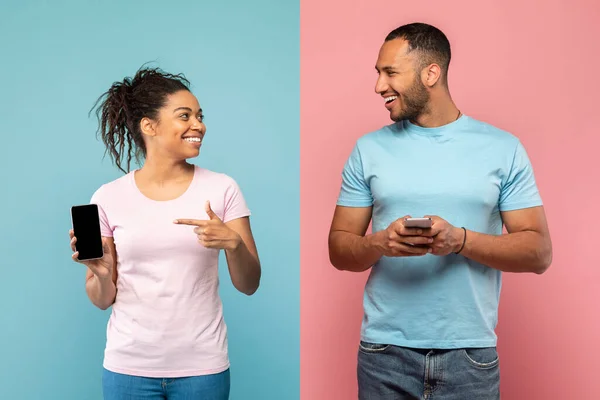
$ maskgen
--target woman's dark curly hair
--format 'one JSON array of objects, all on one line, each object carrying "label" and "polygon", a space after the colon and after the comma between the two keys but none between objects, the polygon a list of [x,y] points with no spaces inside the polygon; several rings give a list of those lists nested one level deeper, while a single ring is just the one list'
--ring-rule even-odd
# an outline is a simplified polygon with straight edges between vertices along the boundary
[{"label": "woman's dark curly hair", "polygon": [[[133,78],[126,77],[123,81],[113,83],[109,90],[100,96],[92,108],[91,113],[96,107],[96,114],[99,124],[98,133],[102,135],[102,140],[106,147],[105,156],[108,152],[119,170],[128,173],[133,156],[139,164],[140,159],[146,156],[146,149],[140,128],[140,122],[145,117],[157,121],[159,111],[166,103],[168,96],[182,90],[189,91],[190,82],[181,74],[174,75],[164,72],[157,68],[148,68],[142,67]],[[122,166],[126,160],[126,169]]]}]

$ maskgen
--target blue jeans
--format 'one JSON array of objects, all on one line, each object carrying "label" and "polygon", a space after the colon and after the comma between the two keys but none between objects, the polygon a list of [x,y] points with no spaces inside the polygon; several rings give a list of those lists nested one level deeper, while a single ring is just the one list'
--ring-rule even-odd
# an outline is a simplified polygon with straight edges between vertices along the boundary
[{"label": "blue jeans", "polygon": [[104,400],[228,400],[230,388],[230,369],[220,373],[210,375],[178,378],[150,378],[126,375],[112,372],[104,369],[102,382]]},{"label": "blue jeans", "polygon": [[500,390],[499,360],[496,348],[477,348],[446,350],[428,350],[407,348],[390,345],[368,343],[360,341],[357,372],[359,392],[359,400],[409,399],[446,400],[500,400]]}]

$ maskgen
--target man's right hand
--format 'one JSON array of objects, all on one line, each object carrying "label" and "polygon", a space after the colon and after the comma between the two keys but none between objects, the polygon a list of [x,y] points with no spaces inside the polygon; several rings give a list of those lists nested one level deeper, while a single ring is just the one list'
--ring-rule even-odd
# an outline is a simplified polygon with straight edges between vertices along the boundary
[{"label": "man's right hand", "polygon": [[404,220],[411,217],[407,215],[393,222],[384,230],[380,231],[375,234],[377,238],[376,243],[377,248],[382,252],[384,256],[391,257],[407,257],[422,256],[431,252],[431,248],[427,246],[433,242],[431,233],[431,229],[415,228],[407,228],[404,224]]},{"label": "man's right hand", "polygon": [[78,253],[75,246],[77,239],[74,235],[74,231],[70,229],[69,233],[71,241],[70,244],[73,252],[72,259],[76,262],[83,264],[89,268],[92,273],[102,280],[107,279],[112,279],[113,271],[113,256],[109,246],[105,238],[102,238],[102,242],[104,255],[101,259],[82,261],[78,259]]}]

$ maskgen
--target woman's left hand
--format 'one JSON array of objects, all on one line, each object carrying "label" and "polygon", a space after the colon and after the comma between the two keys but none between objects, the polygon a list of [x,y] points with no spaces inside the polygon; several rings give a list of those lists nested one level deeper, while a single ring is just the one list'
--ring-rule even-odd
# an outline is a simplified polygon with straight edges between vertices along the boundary
[{"label": "woman's left hand", "polygon": [[178,219],[173,222],[177,224],[195,226],[194,231],[197,235],[199,242],[207,248],[230,250],[234,250],[238,248],[242,241],[240,235],[225,224],[213,211],[210,206],[210,202],[207,200],[205,210],[210,220]]}]

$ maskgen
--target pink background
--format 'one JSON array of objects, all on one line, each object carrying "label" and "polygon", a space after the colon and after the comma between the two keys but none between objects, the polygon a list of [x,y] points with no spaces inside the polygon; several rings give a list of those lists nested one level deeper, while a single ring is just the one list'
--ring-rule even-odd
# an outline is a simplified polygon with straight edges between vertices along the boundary
[{"label": "pink background", "polygon": [[337,272],[328,262],[327,235],[339,188],[342,167],[357,137],[390,122],[382,101],[373,91],[376,77],[374,66],[379,48],[387,32],[404,23],[419,21],[435,24],[448,35],[453,52],[450,70],[450,89],[462,112],[507,130],[521,138],[531,158],[548,217],[554,245],[554,263],[545,275],[505,275],[498,325],[502,398],[533,400],[591,398],[596,386],[600,351],[600,263],[596,213],[600,198],[598,151],[600,144],[598,122],[600,81],[598,76],[600,25],[600,7],[596,1],[570,0],[541,2],[503,1],[465,1],[301,0],[301,398],[311,400],[346,400],[356,398],[356,360],[362,309],[362,291],[367,274]]}]

